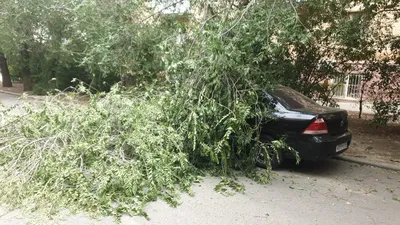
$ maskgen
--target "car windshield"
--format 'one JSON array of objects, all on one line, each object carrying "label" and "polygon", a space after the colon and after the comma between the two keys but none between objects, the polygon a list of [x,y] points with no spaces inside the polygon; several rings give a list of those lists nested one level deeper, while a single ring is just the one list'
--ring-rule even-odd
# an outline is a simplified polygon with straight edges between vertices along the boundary
[{"label": "car windshield", "polygon": [[280,102],[286,107],[290,109],[294,109],[313,108],[319,105],[314,101],[300,93],[290,88],[284,87],[279,87],[272,91],[272,95]]}]

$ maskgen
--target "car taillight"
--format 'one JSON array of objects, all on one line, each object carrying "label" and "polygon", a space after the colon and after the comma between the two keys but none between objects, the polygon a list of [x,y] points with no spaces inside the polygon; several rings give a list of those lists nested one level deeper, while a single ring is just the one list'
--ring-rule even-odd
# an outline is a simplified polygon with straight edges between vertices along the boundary
[{"label": "car taillight", "polygon": [[326,123],[323,118],[318,118],[312,122],[303,132],[303,134],[315,135],[328,134],[328,129]]}]

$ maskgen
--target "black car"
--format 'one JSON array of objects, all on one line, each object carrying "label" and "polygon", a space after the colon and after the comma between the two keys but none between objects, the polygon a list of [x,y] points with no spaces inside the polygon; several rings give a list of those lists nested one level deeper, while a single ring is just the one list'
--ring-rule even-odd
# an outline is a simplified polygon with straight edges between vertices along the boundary
[{"label": "black car", "polygon": [[[328,158],[342,153],[347,150],[351,142],[352,135],[348,128],[348,115],[346,110],[322,106],[309,98],[290,88],[281,86],[267,92],[262,92],[268,105],[274,112],[275,119],[262,126],[261,135],[262,141],[267,143],[284,137],[287,144],[299,153],[301,160],[319,160]],[[287,153],[279,151],[275,153],[270,153],[271,165],[274,168],[278,167],[285,158],[295,157],[292,153]],[[265,167],[264,157],[261,150],[255,162],[260,166]]]}]

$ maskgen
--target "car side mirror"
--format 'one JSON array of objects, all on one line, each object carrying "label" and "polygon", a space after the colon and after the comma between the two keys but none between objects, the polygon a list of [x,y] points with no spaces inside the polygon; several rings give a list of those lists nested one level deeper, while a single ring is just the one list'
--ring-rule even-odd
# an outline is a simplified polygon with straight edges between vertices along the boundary
[{"label": "car side mirror", "polygon": [[273,97],[268,94],[265,94],[264,101],[265,105],[268,109],[272,110],[276,109],[277,101],[277,100],[273,98]]}]

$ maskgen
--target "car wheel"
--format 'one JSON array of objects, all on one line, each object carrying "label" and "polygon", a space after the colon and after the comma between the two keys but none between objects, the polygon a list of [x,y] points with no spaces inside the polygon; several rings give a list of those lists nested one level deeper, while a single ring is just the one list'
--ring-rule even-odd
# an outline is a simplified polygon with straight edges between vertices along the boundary
[{"label": "car wheel", "polygon": [[[278,168],[282,163],[283,159],[282,155],[282,151],[279,149],[275,151],[274,152],[271,148],[271,151],[268,151],[270,159],[271,168],[274,169]],[[260,148],[257,153],[255,161],[257,166],[264,168],[267,168],[267,165],[264,160],[264,153],[263,149]],[[270,136],[263,136],[259,139],[262,139],[260,140],[268,145],[266,146],[272,146],[272,141],[276,140]]]}]

